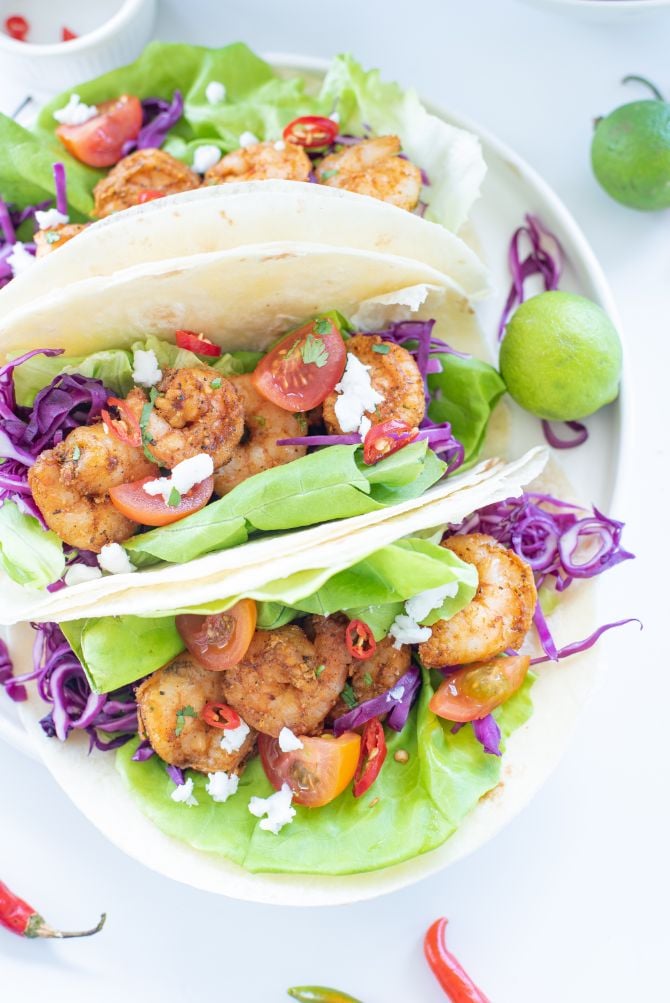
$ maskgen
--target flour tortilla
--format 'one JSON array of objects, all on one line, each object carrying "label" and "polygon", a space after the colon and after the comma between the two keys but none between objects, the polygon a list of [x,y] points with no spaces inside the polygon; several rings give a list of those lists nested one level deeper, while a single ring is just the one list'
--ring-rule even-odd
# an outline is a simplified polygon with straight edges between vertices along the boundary
[{"label": "flour tortilla", "polygon": [[408,257],[448,275],[468,299],[479,298],[487,292],[487,273],[475,253],[460,239],[440,225],[370,197],[310,183],[270,180],[205,187],[134,207],[96,222],[69,242],[38,261],[0,292],[0,315],[32,304],[36,298],[84,279],[108,275],[134,265],[276,241],[319,242],[329,246]]}]

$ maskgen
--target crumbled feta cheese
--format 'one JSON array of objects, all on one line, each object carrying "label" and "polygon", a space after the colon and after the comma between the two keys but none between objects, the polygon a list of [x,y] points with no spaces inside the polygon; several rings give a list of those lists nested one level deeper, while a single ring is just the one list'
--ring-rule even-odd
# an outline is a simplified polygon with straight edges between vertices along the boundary
[{"label": "crumbled feta cheese", "polygon": [[239,776],[233,773],[229,774],[224,771],[217,771],[216,773],[208,773],[209,781],[206,786],[206,790],[215,802],[226,803],[227,799],[237,792],[239,783]]},{"label": "crumbled feta cheese", "polygon": [[64,579],[66,586],[73,586],[85,582],[95,580],[102,577],[102,571],[97,567],[92,567],[81,564],[74,564],[65,572]]},{"label": "crumbled feta cheese", "polygon": [[245,131],[240,135],[239,140],[240,147],[245,148],[259,143],[261,141],[253,133],[249,131]]},{"label": "crumbled feta cheese", "polygon": [[121,574],[130,573],[136,571],[135,567],[130,561],[123,547],[118,543],[111,543],[103,546],[98,556],[98,563],[101,569],[111,574]]},{"label": "crumbled feta cheese", "polygon": [[187,778],[183,784],[177,785],[170,795],[171,799],[176,802],[185,804],[189,806],[194,806],[199,804],[193,793],[194,782],[192,778]]},{"label": "crumbled feta cheese", "polygon": [[364,415],[360,422],[359,429],[359,433],[364,440],[372,426],[372,422],[368,417]]},{"label": "crumbled feta cheese", "polygon": [[173,489],[177,491],[180,496],[187,494],[193,487],[212,475],[214,469],[212,457],[206,453],[202,453],[182,461],[173,468],[169,477],[163,477],[150,481],[143,485],[143,491],[152,496],[162,495],[167,505]]},{"label": "crumbled feta cheese", "polygon": [[203,145],[195,148],[192,166],[195,173],[203,174],[217,163],[221,158],[222,154],[220,148],[214,145]]},{"label": "crumbled feta cheese", "polygon": [[352,353],[348,353],[346,367],[341,380],[335,387],[338,396],[334,406],[335,413],[343,433],[359,431],[363,425],[364,413],[368,411],[374,411],[377,405],[383,402],[384,398],[372,386],[370,375],[371,367],[365,365]]},{"label": "crumbled feta cheese", "polygon": [[64,107],[53,112],[53,116],[59,123],[67,125],[81,125],[98,114],[98,110],[96,106],[89,106],[82,102],[78,94],[74,93],[70,95],[68,103]]},{"label": "crumbled feta cheese", "polygon": [[389,630],[389,634],[394,638],[393,648],[399,649],[404,644],[415,644],[427,641],[432,635],[432,631],[430,627],[422,627],[414,620],[410,616],[399,614],[395,619]]},{"label": "crumbled feta cheese", "polygon": [[286,144],[284,140],[279,140],[274,143],[274,149],[280,152],[284,151],[286,147]]},{"label": "crumbled feta cheese", "polygon": [[[253,815],[261,819],[259,824],[261,829],[277,834],[285,825],[290,823],[296,814],[295,810],[291,805],[293,793],[288,784],[284,783],[280,790],[266,798],[252,797],[249,802],[248,808]],[[264,814],[268,817],[263,818]]]},{"label": "crumbled feta cheese", "polygon": [[280,732],[278,738],[278,743],[282,752],[286,752],[295,751],[304,748],[302,741],[296,736],[292,730],[287,727],[283,727]]},{"label": "crumbled feta cheese", "polygon": [[396,685],[393,689],[389,690],[387,694],[387,702],[395,701],[399,701],[403,698],[405,691],[405,687],[402,685]]},{"label": "crumbled feta cheese", "polygon": [[205,91],[206,99],[210,105],[220,104],[225,100],[226,94],[226,89],[224,84],[220,81],[212,80],[207,85]]},{"label": "crumbled feta cheese", "polygon": [[28,251],[24,243],[18,241],[13,245],[11,253],[5,259],[11,268],[15,276],[25,271],[34,265],[36,260],[35,256]]},{"label": "crumbled feta cheese", "polygon": [[224,729],[222,738],[219,746],[227,753],[233,753],[239,751],[243,745],[250,731],[249,727],[242,719],[239,725],[233,729]]},{"label": "crumbled feta cheese", "polygon": [[161,380],[162,376],[162,372],[158,365],[157,357],[153,350],[144,350],[138,349],[134,351],[133,364],[133,379],[136,384],[147,388],[153,386]]},{"label": "crumbled feta cheese", "polygon": [[65,214],[61,213],[57,208],[51,208],[46,210],[36,210],[34,215],[39,229],[44,230],[60,225],[69,223],[69,217]]},{"label": "crumbled feta cheese", "polygon": [[453,598],[458,594],[458,585],[455,581],[446,585],[423,591],[405,602],[405,610],[409,617],[419,623],[426,618],[432,610],[441,607],[446,597]]}]

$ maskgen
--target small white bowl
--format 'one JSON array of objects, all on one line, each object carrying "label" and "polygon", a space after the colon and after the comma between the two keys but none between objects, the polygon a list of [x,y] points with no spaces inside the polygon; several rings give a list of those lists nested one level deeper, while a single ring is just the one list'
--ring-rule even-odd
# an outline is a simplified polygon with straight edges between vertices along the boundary
[{"label": "small white bowl", "polygon": [[[111,70],[135,59],[152,35],[156,12],[157,0],[60,0],[0,0],[0,60],[4,75],[27,92],[42,94],[62,90]],[[16,14],[24,15],[30,26],[29,38],[35,36],[35,41],[20,42],[6,34],[4,24],[7,17]],[[77,33],[78,37],[66,42],[57,41],[64,26]]]},{"label": "small white bowl", "polygon": [[614,22],[628,20],[656,13],[668,13],[670,9],[670,0],[522,0],[524,3],[543,7],[578,17],[583,20],[594,22]]}]

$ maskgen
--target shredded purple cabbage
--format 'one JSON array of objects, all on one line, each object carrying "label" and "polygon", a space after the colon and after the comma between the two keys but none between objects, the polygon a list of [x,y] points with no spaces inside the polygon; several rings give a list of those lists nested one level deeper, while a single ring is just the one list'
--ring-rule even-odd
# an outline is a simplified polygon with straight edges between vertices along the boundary
[{"label": "shredded purple cabbage", "polygon": [[[33,625],[36,633],[33,649],[33,671],[15,678],[11,665],[7,668],[7,658],[3,657],[0,680],[9,696],[16,701],[26,700],[25,683],[35,679],[39,696],[53,708],[40,722],[46,735],[64,741],[73,730],[83,730],[89,735],[89,752],[95,747],[104,751],[118,748],[137,733],[137,706],[132,687],[124,687],[110,693],[99,695],[92,692],[84,670],[57,624],[48,623]],[[105,741],[104,735],[114,736]]]},{"label": "shredded purple cabbage", "polygon": [[[17,231],[24,222],[31,220],[35,223],[34,230],[37,229],[35,218],[35,211],[49,209],[52,205],[53,199],[46,199],[33,205],[29,205],[20,210],[10,205],[0,198],[0,289],[14,278],[14,273],[7,259],[11,254],[18,240]],[[60,162],[55,162],[53,168],[57,210],[67,216],[68,211],[66,189],[65,166]],[[25,250],[34,255],[37,247],[31,242],[24,242]]]},{"label": "shredded purple cabbage", "polygon": [[179,120],[183,113],[184,104],[181,92],[177,88],[173,94],[172,102],[159,98],[148,98],[142,100],[143,120],[141,129],[136,139],[127,141],[122,148],[122,156],[126,156],[135,150],[149,148],[160,148],[164,142],[169,131]]},{"label": "shredded purple cabbage", "polygon": [[184,784],[185,780],[183,771],[179,767],[166,763],[165,765],[166,771],[169,777],[176,786],[180,786]]},{"label": "shredded purple cabbage", "polygon": [[421,683],[420,669],[413,665],[389,690],[358,705],[335,720],[333,730],[336,738],[347,731],[361,727],[373,718],[388,714],[386,722],[394,731],[401,732],[405,725],[412,705]]},{"label": "shredded purple cabbage", "polygon": [[472,727],[475,737],[484,748],[485,753],[497,756],[501,756],[500,742],[501,742],[501,732],[496,720],[491,713],[483,718],[472,721]]},{"label": "shredded purple cabbage", "polygon": [[531,665],[541,664],[550,661],[557,661],[570,656],[587,650],[594,646],[595,644],[603,634],[611,629],[625,625],[632,622],[640,624],[640,629],[644,629],[642,623],[636,618],[627,618],[621,620],[608,623],[600,626],[590,635],[585,639],[571,643],[558,650],[553,658],[548,654],[531,659]]},{"label": "shredded purple cabbage", "polygon": [[56,207],[58,211],[64,215],[68,215],[68,209],[65,166],[62,162],[55,162],[53,165],[53,170],[56,199]]},{"label": "shredded purple cabbage", "polygon": [[[506,325],[515,308],[525,300],[525,282],[529,277],[539,274],[542,278],[545,291],[550,291],[558,288],[564,262],[563,250],[556,236],[544,226],[536,215],[526,214],[525,223],[513,233],[508,252],[508,261],[512,279],[511,287],[503,309],[498,328],[498,340],[502,339]],[[522,260],[520,246],[525,237],[530,243],[530,249],[526,257]],[[546,248],[548,243],[551,249]]]},{"label": "shredded purple cabbage", "polygon": [[132,757],[131,757],[133,761],[140,762],[146,761],[154,756],[155,752],[147,738],[141,741]]},{"label": "shredded purple cabbage", "polygon": [[15,680],[13,665],[9,652],[8,647],[4,640],[0,638],[0,684],[5,690],[9,697],[15,702],[24,702],[27,698],[27,689]]}]

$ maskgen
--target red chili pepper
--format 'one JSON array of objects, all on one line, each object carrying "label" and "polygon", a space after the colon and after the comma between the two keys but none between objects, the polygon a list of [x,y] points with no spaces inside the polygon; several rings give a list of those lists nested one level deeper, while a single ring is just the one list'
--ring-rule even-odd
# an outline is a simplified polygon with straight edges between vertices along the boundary
[{"label": "red chili pepper", "polygon": [[241,719],[235,710],[230,706],[223,703],[208,702],[204,707],[201,713],[201,718],[208,724],[213,727],[221,729],[236,729],[241,724]]},{"label": "red chili pepper", "polygon": [[217,357],[221,355],[221,347],[216,345],[201,334],[187,330],[177,330],[175,335],[177,347],[191,351],[197,354]]},{"label": "red chili pepper", "polygon": [[64,26],[61,31],[61,40],[64,42],[76,39],[79,36],[74,32]]},{"label": "red chili pepper", "polygon": [[29,23],[26,18],[20,15],[12,15],[7,17],[4,23],[5,30],[9,36],[16,40],[25,41],[29,30]]},{"label": "red chili pepper", "polygon": [[329,118],[318,116],[304,116],[296,119],[289,123],[283,130],[283,136],[285,141],[310,149],[327,146],[333,143],[339,131],[338,123]]},{"label": "red chili pepper", "polygon": [[373,465],[383,458],[395,452],[414,441],[419,433],[419,429],[399,419],[390,419],[371,427],[364,438],[363,458],[366,465]]},{"label": "red chili pepper", "polygon": [[376,641],[373,633],[371,629],[364,621],[354,619],[350,621],[347,627],[345,635],[345,640],[348,652],[355,658],[359,660],[366,660],[373,656],[376,650]]},{"label": "red chili pepper", "polygon": [[107,405],[116,407],[121,415],[121,419],[113,419],[107,410],[103,409],[101,413],[102,418],[112,434],[122,442],[135,447],[142,447],[142,435],[138,417],[134,413],[127,401],[113,397],[107,399]]},{"label": "red chili pepper", "polygon": [[145,189],[138,194],[137,204],[143,204],[150,201],[164,197],[165,197],[165,192],[157,189]]},{"label": "red chili pepper", "polygon": [[378,718],[373,718],[364,725],[361,744],[361,749],[359,761],[354,779],[353,791],[354,797],[359,797],[368,791],[378,776],[387,754],[387,749],[383,727]]},{"label": "red chili pepper", "polygon": [[433,923],[427,932],[424,941],[424,953],[430,967],[442,988],[453,1003],[490,1003],[489,998],[479,990],[464,970],[456,958],[447,950],[445,936],[447,922],[446,918],[440,918]]},{"label": "red chili pepper", "polygon": [[69,938],[89,936],[98,932],[102,929],[106,919],[106,914],[102,914],[99,923],[93,928],[89,930],[76,932],[63,932],[52,928],[44,920],[32,907],[13,893],[4,883],[0,880],[0,925],[19,936],[30,938]]}]

